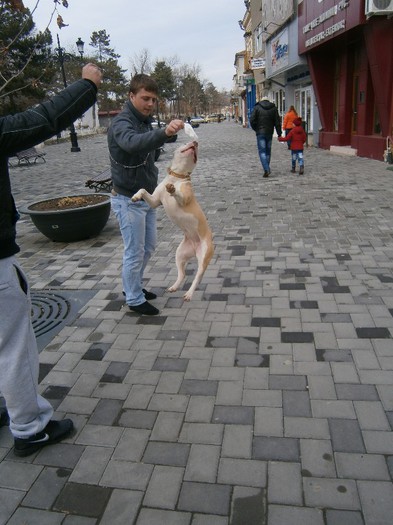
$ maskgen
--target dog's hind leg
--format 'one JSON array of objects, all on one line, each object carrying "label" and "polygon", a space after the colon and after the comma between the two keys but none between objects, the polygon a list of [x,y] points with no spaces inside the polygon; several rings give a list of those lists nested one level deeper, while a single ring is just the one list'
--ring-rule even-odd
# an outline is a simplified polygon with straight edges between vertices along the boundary
[{"label": "dog's hind leg", "polygon": [[191,258],[195,256],[195,250],[192,243],[185,238],[183,238],[176,251],[176,263],[178,274],[176,282],[171,286],[169,287],[167,291],[174,292],[178,290],[185,277],[185,272],[186,266],[188,262]]},{"label": "dog's hind leg", "polygon": [[196,255],[198,261],[198,265],[197,272],[189,290],[185,293],[184,298],[185,301],[190,301],[192,298],[194,292],[199,284],[214,253],[214,248],[212,243],[202,242],[197,250]]}]

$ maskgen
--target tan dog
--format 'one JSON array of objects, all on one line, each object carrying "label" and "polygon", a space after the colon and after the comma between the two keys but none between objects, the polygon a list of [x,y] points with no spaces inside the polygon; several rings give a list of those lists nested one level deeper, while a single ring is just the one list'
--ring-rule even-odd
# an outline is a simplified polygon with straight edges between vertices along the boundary
[{"label": "tan dog", "polygon": [[168,169],[168,174],[162,182],[158,185],[153,194],[149,194],[145,189],[141,189],[130,199],[134,202],[143,199],[153,208],[163,205],[167,214],[175,224],[179,226],[184,233],[184,237],[176,251],[176,262],[178,273],[177,280],[167,291],[176,292],[185,278],[185,269],[189,260],[195,256],[198,261],[198,269],[190,288],[184,295],[184,300],[190,301],[212,257],[214,250],[212,239],[212,233],[209,227],[205,216],[194,195],[190,176],[197,162],[198,142],[191,142],[176,149],[171,165]]}]

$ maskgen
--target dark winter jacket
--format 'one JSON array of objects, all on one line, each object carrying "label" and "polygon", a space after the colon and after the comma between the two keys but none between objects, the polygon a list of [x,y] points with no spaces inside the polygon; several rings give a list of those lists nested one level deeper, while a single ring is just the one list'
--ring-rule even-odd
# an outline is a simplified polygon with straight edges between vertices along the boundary
[{"label": "dark winter jacket", "polygon": [[281,120],[277,108],[274,103],[267,100],[262,100],[255,105],[250,118],[250,124],[253,130],[258,134],[272,137],[275,128],[278,136],[282,136]]},{"label": "dark winter jacket", "polygon": [[290,149],[293,150],[299,151],[304,149],[303,146],[306,141],[307,137],[304,128],[300,125],[295,125],[286,137],[280,137],[279,140],[281,142],[285,142],[290,141]]},{"label": "dark winter jacket", "polygon": [[16,242],[16,223],[19,216],[17,212],[11,190],[8,166],[8,157],[33,146],[57,134],[68,127],[90,107],[96,100],[97,88],[93,82],[81,79],[72,84],[52,99],[26,111],[13,115],[0,117],[0,259],[12,256],[20,250]]},{"label": "dark winter jacket", "polygon": [[130,197],[140,189],[144,188],[151,194],[157,186],[158,170],[155,164],[155,150],[162,146],[168,138],[163,128],[153,129],[151,125],[152,118],[142,115],[128,99],[122,112],[114,118],[108,131],[108,144],[110,156],[113,188],[117,193]]}]

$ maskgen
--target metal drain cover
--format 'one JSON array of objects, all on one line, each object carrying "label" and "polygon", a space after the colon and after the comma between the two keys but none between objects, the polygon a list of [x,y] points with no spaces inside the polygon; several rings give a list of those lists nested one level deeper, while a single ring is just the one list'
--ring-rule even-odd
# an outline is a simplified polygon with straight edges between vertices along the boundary
[{"label": "metal drain cover", "polygon": [[52,339],[58,334],[63,327],[68,326],[75,320],[80,310],[97,292],[90,290],[83,291],[77,290],[70,291],[58,290],[45,290],[43,291],[31,291],[32,313],[32,322],[37,341],[39,351],[49,344]]}]

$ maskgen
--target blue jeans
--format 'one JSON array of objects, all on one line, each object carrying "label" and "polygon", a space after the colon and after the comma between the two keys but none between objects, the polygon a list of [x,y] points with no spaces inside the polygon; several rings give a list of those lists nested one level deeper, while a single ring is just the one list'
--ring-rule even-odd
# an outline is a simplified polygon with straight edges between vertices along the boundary
[{"label": "blue jeans", "polygon": [[272,140],[272,136],[268,136],[260,134],[256,134],[257,142],[258,151],[259,155],[262,166],[265,172],[270,173],[270,164],[271,154]]},{"label": "blue jeans", "polygon": [[132,202],[130,198],[119,194],[111,197],[112,208],[118,220],[123,241],[124,247],[122,275],[123,288],[127,304],[131,306],[140,305],[146,301],[142,288],[143,273],[148,262],[156,247],[156,210],[151,208],[145,201]]},{"label": "blue jeans", "polygon": [[299,167],[304,167],[304,161],[303,154],[303,150],[292,150],[291,153],[292,168],[295,168],[296,164],[296,161],[298,161],[299,165]]}]

